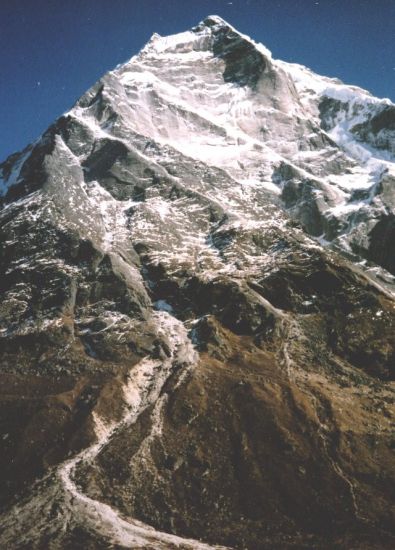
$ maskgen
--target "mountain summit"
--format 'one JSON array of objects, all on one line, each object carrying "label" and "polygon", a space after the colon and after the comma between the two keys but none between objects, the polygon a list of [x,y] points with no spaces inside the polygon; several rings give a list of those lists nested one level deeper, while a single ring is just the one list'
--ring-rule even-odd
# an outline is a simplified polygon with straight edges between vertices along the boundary
[{"label": "mountain summit", "polygon": [[1,498],[0,541],[3,548],[153,548],[157,549],[394,548],[390,489],[395,473],[392,457],[395,347],[394,255],[395,219],[395,105],[361,89],[311,72],[308,68],[275,60],[269,51],[214,15],[192,29],[166,38],[155,33],[140,53],[104,76],[36,141],[0,164],[0,381]]}]

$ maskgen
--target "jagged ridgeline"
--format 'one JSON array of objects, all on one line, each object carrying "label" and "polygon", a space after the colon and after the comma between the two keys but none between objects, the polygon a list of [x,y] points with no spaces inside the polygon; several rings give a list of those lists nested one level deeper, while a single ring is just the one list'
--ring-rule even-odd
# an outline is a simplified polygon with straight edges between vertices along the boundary
[{"label": "jagged ridgeline", "polygon": [[395,105],[358,88],[315,74],[303,66],[274,60],[269,51],[213,15],[189,31],[169,37],[154,36],[139,54],[107,74],[33,144],[0,164],[0,444],[0,547],[10,549],[99,549],[103,548],[189,549],[230,548],[251,550],[292,548],[393,549],[394,421],[395,127]]}]

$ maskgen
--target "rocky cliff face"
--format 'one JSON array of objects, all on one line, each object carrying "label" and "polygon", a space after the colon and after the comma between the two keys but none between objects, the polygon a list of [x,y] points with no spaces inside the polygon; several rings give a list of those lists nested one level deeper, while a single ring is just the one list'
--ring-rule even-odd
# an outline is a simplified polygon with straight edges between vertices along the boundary
[{"label": "rocky cliff face", "polygon": [[168,38],[155,35],[138,55],[106,75],[34,143],[1,164],[0,257],[0,382],[1,497],[0,540],[3,548],[355,548],[394,548],[391,486],[394,481],[393,441],[395,344],[393,283],[394,265],[394,106],[360,89],[312,73],[304,67],[273,60],[268,50],[240,33],[214,15],[191,30]]}]

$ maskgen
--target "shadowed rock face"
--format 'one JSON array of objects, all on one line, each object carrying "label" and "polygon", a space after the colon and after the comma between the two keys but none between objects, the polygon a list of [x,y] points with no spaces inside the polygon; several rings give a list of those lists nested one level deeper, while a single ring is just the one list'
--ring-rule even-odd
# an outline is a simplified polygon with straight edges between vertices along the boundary
[{"label": "shadowed rock face", "polygon": [[352,132],[362,141],[365,141],[381,149],[387,150],[393,153],[395,152],[393,142],[394,144],[395,128],[395,109],[393,105],[388,105],[371,116],[366,122],[356,125],[352,128]]},{"label": "shadowed rock face", "polygon": [[227,25],[219,22],[217,18],[208,18],[203,22],[210,27],[214,27],[213,38],[213,51],[214,55],[224,60],[225,64],[225,69],[223,76],[225,82],[234,83],[243,86],[248,86],[255,88],[262,74],[267,66],[267,62],[264,57],[249,40],[245,39],[237,32]]},{"label": "shadowed rock face", "polygon": [[[242,549],[301,548],[387,549],[394,548],[392,490],[395,475],[393,449],[395,337],[395,306],[389,272],[393,272],[393,176],[390,158],[352,156],[365,138],[361,129],[353,149],[347,149],[355,117],[365,116],[377,136],[384,130],[391,140],[391,111],[362,91],[271,59],[268,53],[214,15],[189,32],[166,38],[155,36],[138,56],[104,77],[35,143],[1,164],[0,253],[0,545],[5,548],[107,548],[204,549],[224,547]],[[331,238],[334,247],[324,247],[310,236]]]},{"label": "shadowed rock face", "polygon": [[369,250],[369,255],[370,259],[379,264],[384,265],[391,273],[395,273],[395,262],[392,255],[392,251],[395,235],[395,215],[388,215],[381,220],[372,230],[370,235],[371,237],[371,242]]}]

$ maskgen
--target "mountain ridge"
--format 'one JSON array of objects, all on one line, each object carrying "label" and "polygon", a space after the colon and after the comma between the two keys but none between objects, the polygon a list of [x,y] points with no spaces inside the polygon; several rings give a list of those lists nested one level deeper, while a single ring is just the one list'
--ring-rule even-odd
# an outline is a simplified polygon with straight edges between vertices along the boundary
[{"label": "mountain ridge", "polygon": [[3,438],[6,448],[2,460],[2,544],[12,548],[127,548],[249,548],[328,547],[390,548],[393,544],[390,488],[395,475],[391,458],[395,345],[393,284],[394,154],[393,104],[299,67],[272,59],[269,52],[214,15],[191,30],[171,37],[154,36],[138,55],[106,74],[33,144],[0,164],[2,179],[0,282],[1,286],[0,320]]}]

